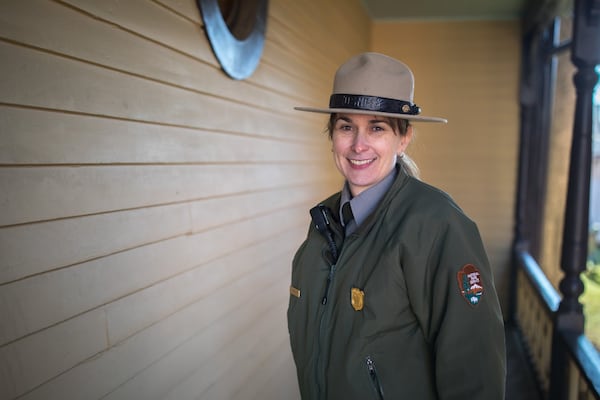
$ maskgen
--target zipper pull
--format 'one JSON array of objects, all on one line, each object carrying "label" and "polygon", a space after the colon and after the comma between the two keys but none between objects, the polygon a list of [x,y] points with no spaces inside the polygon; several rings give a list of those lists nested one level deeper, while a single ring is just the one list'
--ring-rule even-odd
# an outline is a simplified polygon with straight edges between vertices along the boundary
[{"label": "zipper pull", "polygon": [[372,382],[374,388],[378,396],[379,400],[384,400],[384,396],[383,389],[376,370],[374,362],[369,354],[365,360],[367,366],[368,372]]},{"label": "zipper pull", "polygon": [[367,356],[365,361],[370,375],[372,378],[376,378],[377,377],[375,368],[374,363],[371,357],[369,356]]},{"label": "zipper pull", "polygon": [[327,279],[325,288],[325,292],[321,302],[323,304],[321,305],[326,305],[328,299],[328,295],[330,287],[331,282],[333,279],[335,268],[335,264],[330,265],[330,270]]}]

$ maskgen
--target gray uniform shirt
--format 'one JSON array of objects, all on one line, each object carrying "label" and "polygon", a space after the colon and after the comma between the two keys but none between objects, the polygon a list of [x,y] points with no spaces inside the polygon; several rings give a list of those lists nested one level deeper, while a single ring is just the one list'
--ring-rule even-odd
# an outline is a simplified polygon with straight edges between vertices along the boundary
[{"label": "gray uniform shirt", "polygon": [[[355,197],[352,198],[347,181],[342,190],[339,212],[340,220],[345,229],[345,235],[347,236],[354,232],[359,225],[373,212],[381,200],[392,185],[398,173],[396,168],[393,168],[391,172],[382,180],[375,185],[367,189]],[[342,211],[343,205],[349,201],[354,219],[345,226],[343,220]]]}]

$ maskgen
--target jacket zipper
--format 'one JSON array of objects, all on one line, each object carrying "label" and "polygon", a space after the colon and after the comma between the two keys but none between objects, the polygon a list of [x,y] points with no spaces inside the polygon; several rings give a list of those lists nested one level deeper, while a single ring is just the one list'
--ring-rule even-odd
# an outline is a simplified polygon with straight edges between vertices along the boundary
[{"label": "jacket zipper", "polygon": [[321,302],[323,304],[321,305],[326,305],[328,298],[331,283],[333,279],[335,273],[335,269],[336,265],[335,264],[331,264],[325,287],[325,292]]},{"label": "jacket zipper", "polygon": [[374,389],[376,392],[379,400],[384,400],[384,396],[383,389],[380,382],[375,365],[370,355],[368,355],[365,360],[367,367],[370,379]]},{"label": "jacket zipper", "polygon": [[[323,368],[321,364],[324,360],[321,360],[322,348],[322,341],[324,325],[324,320],[326,312],[326,308],[324,307],[321,310],[319,326],[319,336],[317,342],[317,348],[318,352],[317,361],[317,368],[315,369],[316,377],[316,381],[317,391],[320,397],[322,388],[320,382],[321,382],[320,377],[324,375]],[[326,283],[325,290],[321,303],[321,304],[325,306],[327,303],[332,281],[334,277],[336,264],[334,262],[330,267]]]},{"label": "jacket zipper", "polygon": [[[317,368],[315,368],[317,394],[320,399],[324,394],[326,397],[327,387],[322,387],[321,383],[325,383],[325,368],[323,364],[322,355],[323,345],[322,341],[324,333],[324,323],[325,315],[327,311],[326,307],[321,307],[321,314],[319,318],[319,333],[317,341],[317,349],[318,349],[316,362]],[[339,256],[336,244],[331,236],[325,235],[328,240],[329,249],[333,258],[333,262],[329,262],[329,271],[326,282],[324,294],[321,303],[324,306],[327,304],[332,283],[335,274],[337,261]],[[323,382],[320,380],[323,376]]]}]

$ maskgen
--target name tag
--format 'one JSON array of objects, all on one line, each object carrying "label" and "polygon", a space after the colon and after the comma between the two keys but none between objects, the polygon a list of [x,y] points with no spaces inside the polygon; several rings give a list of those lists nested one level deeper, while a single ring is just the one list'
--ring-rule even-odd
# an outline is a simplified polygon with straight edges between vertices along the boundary
[{"label": "name tag", "polygon": [[292,286],[290,286],[290,294],[295,297],[300,298],[301,294],[301,293],[300,289],[298,289]]}]

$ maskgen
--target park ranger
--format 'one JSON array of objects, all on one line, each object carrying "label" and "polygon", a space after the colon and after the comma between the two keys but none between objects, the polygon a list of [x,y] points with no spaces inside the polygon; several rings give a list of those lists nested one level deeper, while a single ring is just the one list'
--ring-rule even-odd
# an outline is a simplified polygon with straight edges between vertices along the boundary
[{"label": "park ranger", "polygon": [[364,53],[351,58],[337,70],[328,108],[296,107],[301,111],[330,114],[328,129],[335,165],[346,180],[342,189],[310,210],[312,220],[307,237],[298,250],[293,261],[288,312],[288,327],[301,395],[304,400],[400,399],[421,400],[445,399],[466,400],[504,400],[506,368],[503,321],[490,266],[476,225],[447,194],[418,179],[418,170],[405,151],[413,136],[413,122],[447,122],[441,118],[422,116],[419,107],[413,103],[414,76],[403,62],[378,53]]}]

